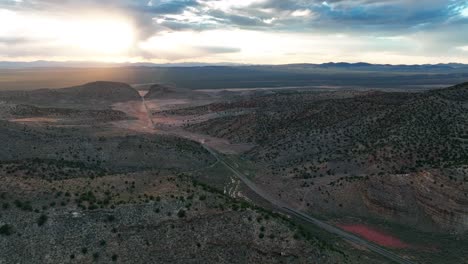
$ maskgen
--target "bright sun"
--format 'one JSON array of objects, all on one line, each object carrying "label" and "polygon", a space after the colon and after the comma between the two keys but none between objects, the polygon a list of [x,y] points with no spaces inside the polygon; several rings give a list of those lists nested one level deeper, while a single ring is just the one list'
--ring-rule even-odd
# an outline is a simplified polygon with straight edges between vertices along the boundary
[{"label": "bright sun", "polygon": [[84,50],[106,54],[121,54],[127,52],[132,46],[135,40],[134,32],[132,27],[128,22],[110,19],[109,20],[79,21],[73,22],[67,27],[70,29],[66,34],[62,35],[62,39],[66,44],[74,46]]},{"label": "bright sun", "polygon": [[75,54],[85,56],[96,56],[100,55],[115,56],[125,56],[133,46],[135,41],[135,33],[133,25],[123,17],[100,15],[96,14],[92,16],[82,17],[62,17],[62,16],[51,18],[46,16],[32,15],[28,15],[0,9],[0,37],[7,37],[13,34],[21,38],[33,40],[39,45],[44,43],[60,52],[67,54]]}]

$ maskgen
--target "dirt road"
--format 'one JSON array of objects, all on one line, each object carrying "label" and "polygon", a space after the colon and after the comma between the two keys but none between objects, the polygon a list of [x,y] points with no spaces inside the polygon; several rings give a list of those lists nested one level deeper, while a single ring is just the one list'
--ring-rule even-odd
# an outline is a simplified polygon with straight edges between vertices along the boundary
[{"label": "dirt road", "polygon": [[236,164],[231,164],[225,160],[215,151],[206,146],[205,147],[212,155],[216,157],[218,161],[231,171],[235,175],[249,188],[264,199],[266,200],[279,210],[287,214],[297,217],[331,233],[332,233],[344,239],[360,245],[397,263],[406,264],[411,264],[415,262],[403,258],[398,255],[375,244],[340,229],[316,218],[312,217],[289,206],[283,202],[273,197],[267,192],[260,188],[237,169],[239,166]]},{"label": "dirt road", "polygon": [[[213,149],[203,140],[198,140],[204,147],[208,151],[216,158],[218,162],[222,164],[244,183],[250,189],[278,209],[286,214],[297,217],[318,227],[351,242],[362,246],[396,263],[405,264],[413,264],[414,262],[403,258],[396,254],[364,239],[342,230],[334,226],[306,214],[291,207],[282,201],[277,199],[267,192],[260,188],[246,176],[238,170],[239,166],[238,164],[232,164],[224,159],[218,152]],[[145,98],[142,95],[142,102],[153,127],[154,129],[154,125],[151,114],[146,104]],[[197,140],[197,138],[189,138],[193,140]]]}]

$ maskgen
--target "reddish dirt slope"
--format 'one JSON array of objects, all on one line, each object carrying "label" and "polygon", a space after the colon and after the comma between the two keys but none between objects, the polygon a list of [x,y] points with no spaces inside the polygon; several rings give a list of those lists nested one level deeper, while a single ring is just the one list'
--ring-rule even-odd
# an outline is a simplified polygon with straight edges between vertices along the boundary
[{"label": "reddish dirt slope", "polygon": [[353,233],[379,245],[391,248],[407,248],[410,246],[399,239],[393,236],[377,230],[362,224],[342,224],[337,226],[344,230]]}]

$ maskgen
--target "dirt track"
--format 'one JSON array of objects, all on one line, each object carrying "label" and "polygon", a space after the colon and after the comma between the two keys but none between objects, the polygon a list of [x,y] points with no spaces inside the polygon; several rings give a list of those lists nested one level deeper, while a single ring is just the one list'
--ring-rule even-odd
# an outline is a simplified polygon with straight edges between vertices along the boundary
[{"label": "dirt track", "polygon": [[[231,164],[223,158],[215,147],[217,146],[220,150],[232,150],[232,145],[220,145],[218,139],[207,140],[208,136],[198,135],[184,131],[180,128],[175,129],[169,129],[165,131],[159,131],[159,133],[164,133],[171,134],[197,141],[201,143],[214,157],[244,183],[247,187],[281,211],[293,217],[296,217],[308,222],[326,231],[336,235],[346,240],[358,245],[366,248],[396,263],[408,264],[412,264],[413,262],[403,258],[396,254],[375,244],[332,225],[310,216],[291,207],[282,201],[275,198],[267,192],[260,188],[246,176],[238,170],[239,164]],[[139,118],[133,123],[128,123],[128,128],[139,130],[143,132],[147,130],[154,130],[158,124],[154,124],[152,118],[152,114],[147,105],[143,95],[141,102],[128,103],[120,105],[115,105],[116,109],[123,111],[130,115]]]}]

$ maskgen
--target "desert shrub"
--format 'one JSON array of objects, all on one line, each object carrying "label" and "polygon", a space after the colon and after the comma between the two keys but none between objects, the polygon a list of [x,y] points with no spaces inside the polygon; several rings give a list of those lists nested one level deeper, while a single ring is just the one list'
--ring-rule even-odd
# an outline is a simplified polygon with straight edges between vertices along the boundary
[{"label": "desert shrub", "polygon": [[42,226],[47,222],[48,218],[48,216],[44,214],[43,214],[38,218],[37,222],[38,226]]},{"label": "desert shrub", "polygon": [[186,212],[185,211],[181,209],[182,210],[179,210],[178,214],[177,212],[178,217],[182,218],[186,216]]},{"label": "desert shrub", "polygon": [[5,224],[0,227],[0,235],[5,236],[11,236],[9,235],[13,234],[13,226],[12,226],[8,224]]}]

